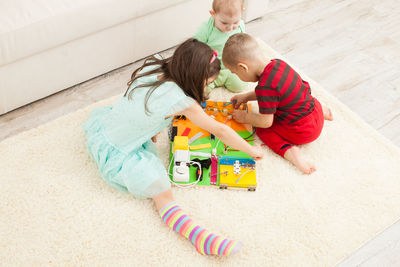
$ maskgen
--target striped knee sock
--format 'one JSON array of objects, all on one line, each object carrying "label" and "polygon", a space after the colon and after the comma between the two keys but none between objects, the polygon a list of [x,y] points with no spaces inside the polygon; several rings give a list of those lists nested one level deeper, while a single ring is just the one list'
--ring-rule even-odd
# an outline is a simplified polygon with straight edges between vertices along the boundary
[{"label": "striped knee sock", "polygon": [[206,230],[193,222],[175,202],[171,202],[162,208],[159,213],[163,221],[172,229],[188,239],[189,239],[196,248],[198,252],[204,255],[214,255],[227,256],[235,253],[240,250],[242,243],[239,241],[225,239]]}]

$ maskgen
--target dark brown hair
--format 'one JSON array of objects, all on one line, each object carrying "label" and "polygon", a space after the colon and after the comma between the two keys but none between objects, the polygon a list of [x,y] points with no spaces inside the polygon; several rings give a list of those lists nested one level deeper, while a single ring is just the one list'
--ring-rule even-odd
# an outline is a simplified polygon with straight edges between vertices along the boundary
[{"label": "dark brown hair", "polygon": [[[132,93],[136,88],[145,87],[151,87],[147,93],[145,99],[145,107],[146,113],[150,112],[147,106],[147,102],[151,95],[159,86],[168,81],[173,81],[181,88],[186,95],[191,97],[199,103],[204,102],[204,89],[207,79],[219,73],[220,69],[220,62],[217,57],[211,64],[210,62],[213,56],[213,50],[206,44],[192,38],[190,38],[177,47],[174,53],[171,57],[164,59],[153,56],[145,60],[143,65],[134,71],[131,76],[131,79],[128,83],[128,87],[124,95],[131,99]],[[131,85],[139,78],[145,76],[150,75],[158,73],[161,73],[160,79],[152,83],[140,84],[130,90]],[[159,67],[143,73],[138,74],[143,68],[153,65],[159,65]]]}]

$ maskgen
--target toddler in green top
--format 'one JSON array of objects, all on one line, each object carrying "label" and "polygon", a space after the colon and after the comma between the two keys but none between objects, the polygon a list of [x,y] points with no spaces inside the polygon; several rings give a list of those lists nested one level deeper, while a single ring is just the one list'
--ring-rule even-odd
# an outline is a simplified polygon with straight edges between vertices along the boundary
[{"label": "toddler in green top", "polygon": [[[201,25],[194,37],[195,38],[200,41],[207,44],[218,52],[218,57],[222,63],[222,52],[225,44],[229,37],[237,33],[245,33],[245,26],[243,20],[241,19],[243,8],[243,0],[214,0],[210,12],[211,17]],[[205,89],[208,94],[213,89],[217,87],[224,87],[233,92],[241,92],[247,87],[247,83],[240,80],[237,75],[232,73],[230,70],[225,68],[221,62],[221,70],[218,78]]]}]

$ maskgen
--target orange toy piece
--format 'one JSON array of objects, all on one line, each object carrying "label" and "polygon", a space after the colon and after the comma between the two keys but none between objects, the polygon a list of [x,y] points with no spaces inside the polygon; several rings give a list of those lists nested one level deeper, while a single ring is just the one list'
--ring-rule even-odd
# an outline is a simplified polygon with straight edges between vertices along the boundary
[{"label": "orange toy piece", "polygon": [[[217,121],[225,124],[231,128],[236,131],[252,131],[252,126],[238,123],[232,119],[227,118],[233,113],[234,108],[231,102],[225,102],[211,101],[207,100],[204,109],[207,115],[214,117]],[[190,133],[187,135],[189,139],[199,132],[203,133],[202,137],[207,137],[211,134],[194,124],[188,119],[179,119],[179,125],[177,135],[181,137],[184,133],[185,129],[190,128]],[[239,110],[251,111],[251,104],[242,104],[239,108]],[[173,122],[173,126],[177,126],[177,121]]]},{"label": "orange toy piece", "polygon": [[[207,104],[205,108],[206,112],[209,116],[213,115],[217,121],[226,124],[234,130],[237,131],[252,131],[252,127],[250,125],[246,125],[238,123],[232,119],[227,118],[231,116],[234,110],[233,106],[231,102],[223,102],[211,101],[207,101],[206,104]],[[248,112],[251,112],[251,105],[247,104],[242,104],[239,108],[239,110],[244,110]],[[217,111],[219,112],[215,113],[215,109],[219,110]]]}]

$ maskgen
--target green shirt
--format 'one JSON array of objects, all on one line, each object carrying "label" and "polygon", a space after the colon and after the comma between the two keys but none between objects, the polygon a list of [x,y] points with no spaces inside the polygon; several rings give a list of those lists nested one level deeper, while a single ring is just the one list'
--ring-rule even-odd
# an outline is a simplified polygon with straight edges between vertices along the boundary
[{"label": "green shirt", "polygon": [[207,44],[218,52],[218,58],[221,62],[221,67],[224,68],[222,61],[222,54],[224,46],[229,37],[237,33],[245,33],[245,26],[243,20],[240,21],[238,28],[228,33],[223,33],[218,29],[214,25],[214,18],[210,16],[209,20],[203,23],[202,24],[196,33],[194,37],[195,38],[200,41]]}]

